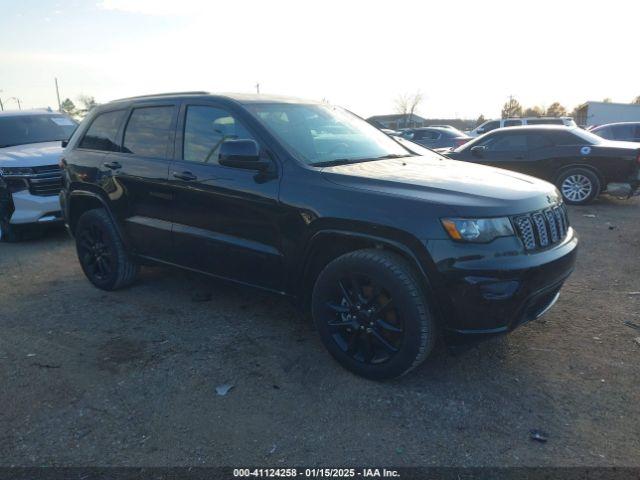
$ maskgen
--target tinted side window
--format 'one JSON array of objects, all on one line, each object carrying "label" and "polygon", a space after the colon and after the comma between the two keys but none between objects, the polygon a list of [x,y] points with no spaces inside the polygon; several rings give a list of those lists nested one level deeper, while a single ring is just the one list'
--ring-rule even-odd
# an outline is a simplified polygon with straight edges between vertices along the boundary
[{"label": "tinted side window", "polygon": [[425,132],[425,138],[431,140],[436,140],[440,138],[441,134],[440,132],[431,130]]},{"label": "tinted side window", "polygon": [[125,111],[121,110],[118,111],[106,112],[98,115],[92,122],[79,144],[79,148],[106,151],[112,152],[119,151],[119,143],[116,137],[121,123],[124,117]]},{"label": "tinted side window", "polygon": [[582,145],[588,143],[582,139],[572,133],[568,132],[556,132],[553,138],[555,144],[561,146],[567,146]]},{"label": "tinted side window", "polygon": [[522,120],[505,120],[504,123],[504,127],[515,126],[521,126],[522,124]]},{"label": "tinted side window", "polygon": [[617,140],[629,140],[633,138],[634,134],[634,125],[618,125],[610,127],[613,131],[613,138]]},{"label": "tinted side window", "polygon": [[174,106],[161,106],[159,107],[143,107],[134,109],[127,124],[124,136],[123,149],[124,153],[130,153],[142,156],[165,158],[167,155],[167,147],[168,147],[174,110]]},{"label": "tinted side window", "polygon": [[493,151],[497,152],[504,151],[523,151],[527,149],[527,140],[525,135],[503,135],[493,137],[491,141],[486,145],[489,151]]},{"label": "tinted side window", "polygon": [[549,136],[540,134],[532,134],[527,136],[528,140],[528,145],[529,149],[534,149],[546,147],[553,146],[553,142]]},{"label": "tinted side window", "polygon": [[562,119],[532,119],[527,121],[528,125],[546,124],[550,124],[563,125],[564,123]]},{"label": "tinted side window", "polygon": [[613,134],[611,128],[612,127],[605,127],[593,132],[594,133],[603,138],[609,139],[613,139]]},{"label": "tinted side window", "polygon": [[488,132],[492,130],[496,129],[500,127],[500,122],[498,121],[492,121],[490,122],[489,122],[482,127],[483,131],[484,132]]},{"label": "tinted side window", "polygon": [[636,141],[640,140],[640,125],[637,125],[635,128],[635,136],[634,134],[635,141]]},{"label": "tinted side window", "polygon": [[188,106],[186,114],[184,133],[183,160],[188,161],[213,164],[218,164],[218,155],[221,144],[228,140],[239,139],[255,139],[241,123],[228,112],[219,108],[204,106]]}]

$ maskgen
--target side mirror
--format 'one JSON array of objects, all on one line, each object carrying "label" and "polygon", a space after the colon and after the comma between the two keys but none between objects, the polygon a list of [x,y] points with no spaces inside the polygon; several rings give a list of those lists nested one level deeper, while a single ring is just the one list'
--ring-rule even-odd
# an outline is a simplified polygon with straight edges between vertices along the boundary
[{"label": "side mirror", "polygon": [[486,146],[475,146],[471,148],[470,152],[475,156],[479,158],[483,158],[486,150]]},{"label": "side mirror", "polygon": [[67,140],[62,140],[61,142],[61,146],[62,148],[66,148],[68,145],[69,141]]},{"label": "side mirror", "polygon": [[228,140],[221,144],[219,154],[219,164],[225,166],[235,168],[262,171],[267,169],[271,163],[267,160],[261,160],[260,157],[258,144],[254,140],[246,139],[241,139],[237,140]]}]

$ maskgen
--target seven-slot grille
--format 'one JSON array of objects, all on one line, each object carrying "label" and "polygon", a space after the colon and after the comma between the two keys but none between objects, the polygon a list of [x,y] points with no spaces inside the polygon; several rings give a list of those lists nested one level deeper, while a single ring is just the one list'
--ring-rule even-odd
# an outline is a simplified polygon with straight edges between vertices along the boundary
[{"label": "seven-slot grille", "polygon": [[62,187],[62,173],[60,167],[56,165],[47,166],[33,167],[35,173],[28,176],[29,188],[31,194],[41,196],[45,196],[58,195]]},{"label": "seven-slot grille", "polygon": [[526,250],[530,251],[543,249],[553,245],[561,241],[567,233],[569,226],[568,216],[565,205],[561,204],[551,208],[537,211],[527,214],[514,217],[513,222],[516,228],[518,236],[522,241]]}]

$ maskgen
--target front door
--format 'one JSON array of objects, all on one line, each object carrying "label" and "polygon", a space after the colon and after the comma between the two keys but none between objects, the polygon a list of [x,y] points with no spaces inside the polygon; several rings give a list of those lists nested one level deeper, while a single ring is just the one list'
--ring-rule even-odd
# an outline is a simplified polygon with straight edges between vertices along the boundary
[{"label": "front door", "polygon": [[[278,177],[275,170],[269,174],[223,166],[218,163],[218,153],[221,144],[230,139],[253,139],[262,144],[254,133],[242,124],[237,115],[220,106],[185,103],[181,108],[176,159],[170,166],[169,179],[175,197],[173,211],[173,247],[179,257],[178,264],[226,278],[279,291],[283,283],[283,260],[278,221],[281,215],[278,199]],[[261,144],[261,155],[269,155]]]},{"label": "front door", "polygon": [[528,157],[528,147],[526,135],[512,132],[500,135],[495,134],[479,144],[485,147],[484,156],[474,158],[473,161],[487,165],[511,170],[521,172],[525,169]]}]

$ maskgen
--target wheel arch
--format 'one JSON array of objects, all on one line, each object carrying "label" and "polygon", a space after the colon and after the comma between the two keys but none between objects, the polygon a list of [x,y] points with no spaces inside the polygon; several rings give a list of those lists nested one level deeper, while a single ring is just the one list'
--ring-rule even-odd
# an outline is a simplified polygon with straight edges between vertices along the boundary
[{"label": "wheel arch", "polygon": [[397,240],[361,232],[357,232],[335,229],[317,231],[309,241],[303,259],[303,265],[299,273],[295,276],[297,288],[295,294],[301,307],[305,312],[309,311],[312,290],[316,279],[322,270],[334,259],[349,252],[370,248],[386,250],[395,253],[404,259],[415,271],[429,303],[433,307],[435,316],[440,317],[434,292],[428,273],[416,252],[404,242]]},{"label": "wheel arch", "polygon": [[595,167],[593,165],[581,163],[572,163],[561,167],[556,171],[553,177],[553,181],[556,186],[559,180],[561,175],[565,173],[568,170],[578,168],[585,169],[590,171],[595,174],[598,179],[600,183],[600,190],[602,191],[606,186],[605,179],[602,173]]},{"label": "wheel arch", "polygon": [[111,219],[120,238],[127,247],[129,245],[120,224],[109,207],[108,202],[98,194],[92,191],[80,190],[74,190],[69,194],[67,223],[70,233],[74,235],[79,218],[86,211],[97,208],[103,208],[107,213]]}]

